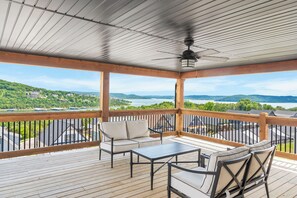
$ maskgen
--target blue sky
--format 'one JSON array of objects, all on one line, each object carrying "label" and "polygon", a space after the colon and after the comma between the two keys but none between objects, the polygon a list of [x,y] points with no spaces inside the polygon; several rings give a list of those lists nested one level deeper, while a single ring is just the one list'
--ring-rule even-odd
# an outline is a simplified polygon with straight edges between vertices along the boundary
[{"label": "blue sky", "polygon": [[[223,95],[246,94],[280,95],[293,95],[297,96],[297,72],[276,72],[278,73],[256,74],[250,75],[230,76],[195,79],[187,79],[185,83],[185,95],[189,95],[193,94],[200,95]],[[32,86],[54,90],[77,91],[99,91],[100,83],[100,72],[89,72],[76,70],[72,70],[51,68],[31,66],[31,67],[9,64],[0,63],[0,79],[27,84]],[[147,77],[130,75],[111,74],[110,91],[114,93],[132,93],[142,95],[174,95],[174,90],[175,80],[171,79]]]}]

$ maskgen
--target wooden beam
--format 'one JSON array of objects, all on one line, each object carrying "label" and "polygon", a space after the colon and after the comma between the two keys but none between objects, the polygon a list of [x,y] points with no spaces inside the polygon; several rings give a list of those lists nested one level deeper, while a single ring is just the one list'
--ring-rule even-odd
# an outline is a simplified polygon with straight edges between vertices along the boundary
[{"label": "wooden beam", "polygon": [[219,76],[234,75],[247,74],[266,73],[273,72],[288,71],[292,71],[297,70],[297,60],[289,60],[287,61],[283,61],[267,63],[252,64],[239,66],[235,66],[219,68],[200,70],[185,72],[181,74],[181,78],[185,79],[188,78],[199,78],[206,77]]},{"label": "wooden beam", "polygon": [[151,115],[168,114],[176,114],[178,111],[178,109],[153,109],[151,110],[113,110],[109,112],[109,116],[111,117],[118,116],[132,116],[147,115]]},{"label": "wooden beam", "polygon": [[148,76],[170,78],[179,78],[179,72],[152,69],[140,67],[123,65],[107,63],[92,61],[73,59],[67,58],[62,58],[46,56],[29,54],[10,52],[4,51],[0,51],[0,62],[13,63],[21,64],[26,65],[31,65],[53,67],[57,68],[74,69],[81,70],[109,72],[116,73],[136,75]]},{"label": "wooden beam", "polygon": [[102,71],[100,81],[101,79],[100,88],[100,107],[102,111],[102,122],[107,122],[109,117],[109,98],[110,92],[109,90],[110,86],[109,81],[110,83],[110,73],[108,72],[103,72]]},{"label": "wooden beam", "polygon": [[182,114],[190,115],[194,115],[201,116],[218,118],[222,119],[233,120],[238,120],[248,122],[253,122],[258,123],[260,122],[259,117],[258,115],[246,114],[233,113],[225,112],[206,111],[202,110],[196,110],[186,109],[182,109]]},{"label": "wooden beam", "polygon": [[44,120],[51,120],[66,119],[70,119],[89,118],[97,118],[101,117],[101,111],[87,111],[83,112],[52,112],[24,113],[4,113],[0,115],[0,122],[10,122],[25,121]]},{"label": "wooden beam", "polygon": [[293,126],[297,127],[297,119],[295,118],[285,118],[270,116],[269,116],[265,119],[267,119],[267,123],[273,125],[291,126]]},{"label": "wooden beam", "polygon": [[261,121],[259,122],[260,128],[260,136],[259,134],[260,141],[264,140],[268,140],[268,129],[267,118],[268,114],[265,112],[261,112],[260,115],[259,120]]},{"label": "wooden beam", "polygon": [[178,113],[176,115],[176,130],[179,136],[183,128],[183,116],[181,110],[183,107],[184,109],[184,79],[177,79],[176,83],[175,96],[175,108],[179,109]]}]

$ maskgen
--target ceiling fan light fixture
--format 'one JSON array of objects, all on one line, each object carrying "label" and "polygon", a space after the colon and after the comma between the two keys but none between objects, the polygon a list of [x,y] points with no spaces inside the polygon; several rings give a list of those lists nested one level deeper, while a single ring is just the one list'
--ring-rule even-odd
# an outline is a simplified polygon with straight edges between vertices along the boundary
[{"label": "ceiling fan light fixture", "polygon": [[188,67],[192,68],[195,67],[196,59],[181,59],[181,64],[183,68],[188,68]]}]

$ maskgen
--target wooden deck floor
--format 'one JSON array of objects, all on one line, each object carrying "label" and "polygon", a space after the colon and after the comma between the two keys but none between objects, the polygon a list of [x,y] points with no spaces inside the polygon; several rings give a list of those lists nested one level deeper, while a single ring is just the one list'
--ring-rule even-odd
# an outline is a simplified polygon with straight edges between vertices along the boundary
[{"label": "wooden deck floor", "polygon": [[[154,190],[150,190],[149,169],[149,165],[137,165],[134,169],[134,178],[129,178],[129,157],[120,155],[115,157],[115,166],[112,170],[110,167],[110,155],[103,153],[103,159],[98,162],[98,149],[94,147],[83,149],[46,154],[8,159],[0,160],[0,197],[98,197],[122,197],[135,197],[139,198],[146,197],[166,197],[167,171],[166,167],[163,168],[156,174],[154,182]],[[274,161],[269,183],[271,197],[297,197],[297,162],[276,157]],[[226,146],[194,139],[184,137],[182,138],[176,138],[166,139],[166,142],[173,141],[177,141],[189,144],[193,144],[201,147],[203,152],[210,153],[219,150],[225,150]],[[260,197],[265,197],[265,191],[262,187],[249,193],[247,197],[257,198]],[[196,154],[187,154],[178,159],[196,157]]]}]

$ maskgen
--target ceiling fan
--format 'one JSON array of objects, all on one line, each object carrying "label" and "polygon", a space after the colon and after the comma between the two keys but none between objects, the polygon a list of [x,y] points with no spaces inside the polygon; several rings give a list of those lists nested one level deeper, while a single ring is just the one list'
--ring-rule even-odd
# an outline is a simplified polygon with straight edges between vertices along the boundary
[{"label": "ceiling fan", "polygon": [[151,59],[155,61],[157,60],[174,59],[179,59],[181,63],[182,68],[191,68],[195,67],[197,61],[200,60],[216,61],[221,62],[225,62],[230,58],[226,57],[208,56],[211,55],[220,53],[219,51],[212,49],[208,49],[203,51],[197,52],[192,51],[190,48],[194,43],[194,41],[193,37],[189,36],[187,36],[184,41],[184,44],[189,48],[186,50],[181,54],[177,54],[169,52],[159,51],[157,52],[164,53],[174,55],[178,55],[175,57],[171,57],[163,58]]}]

